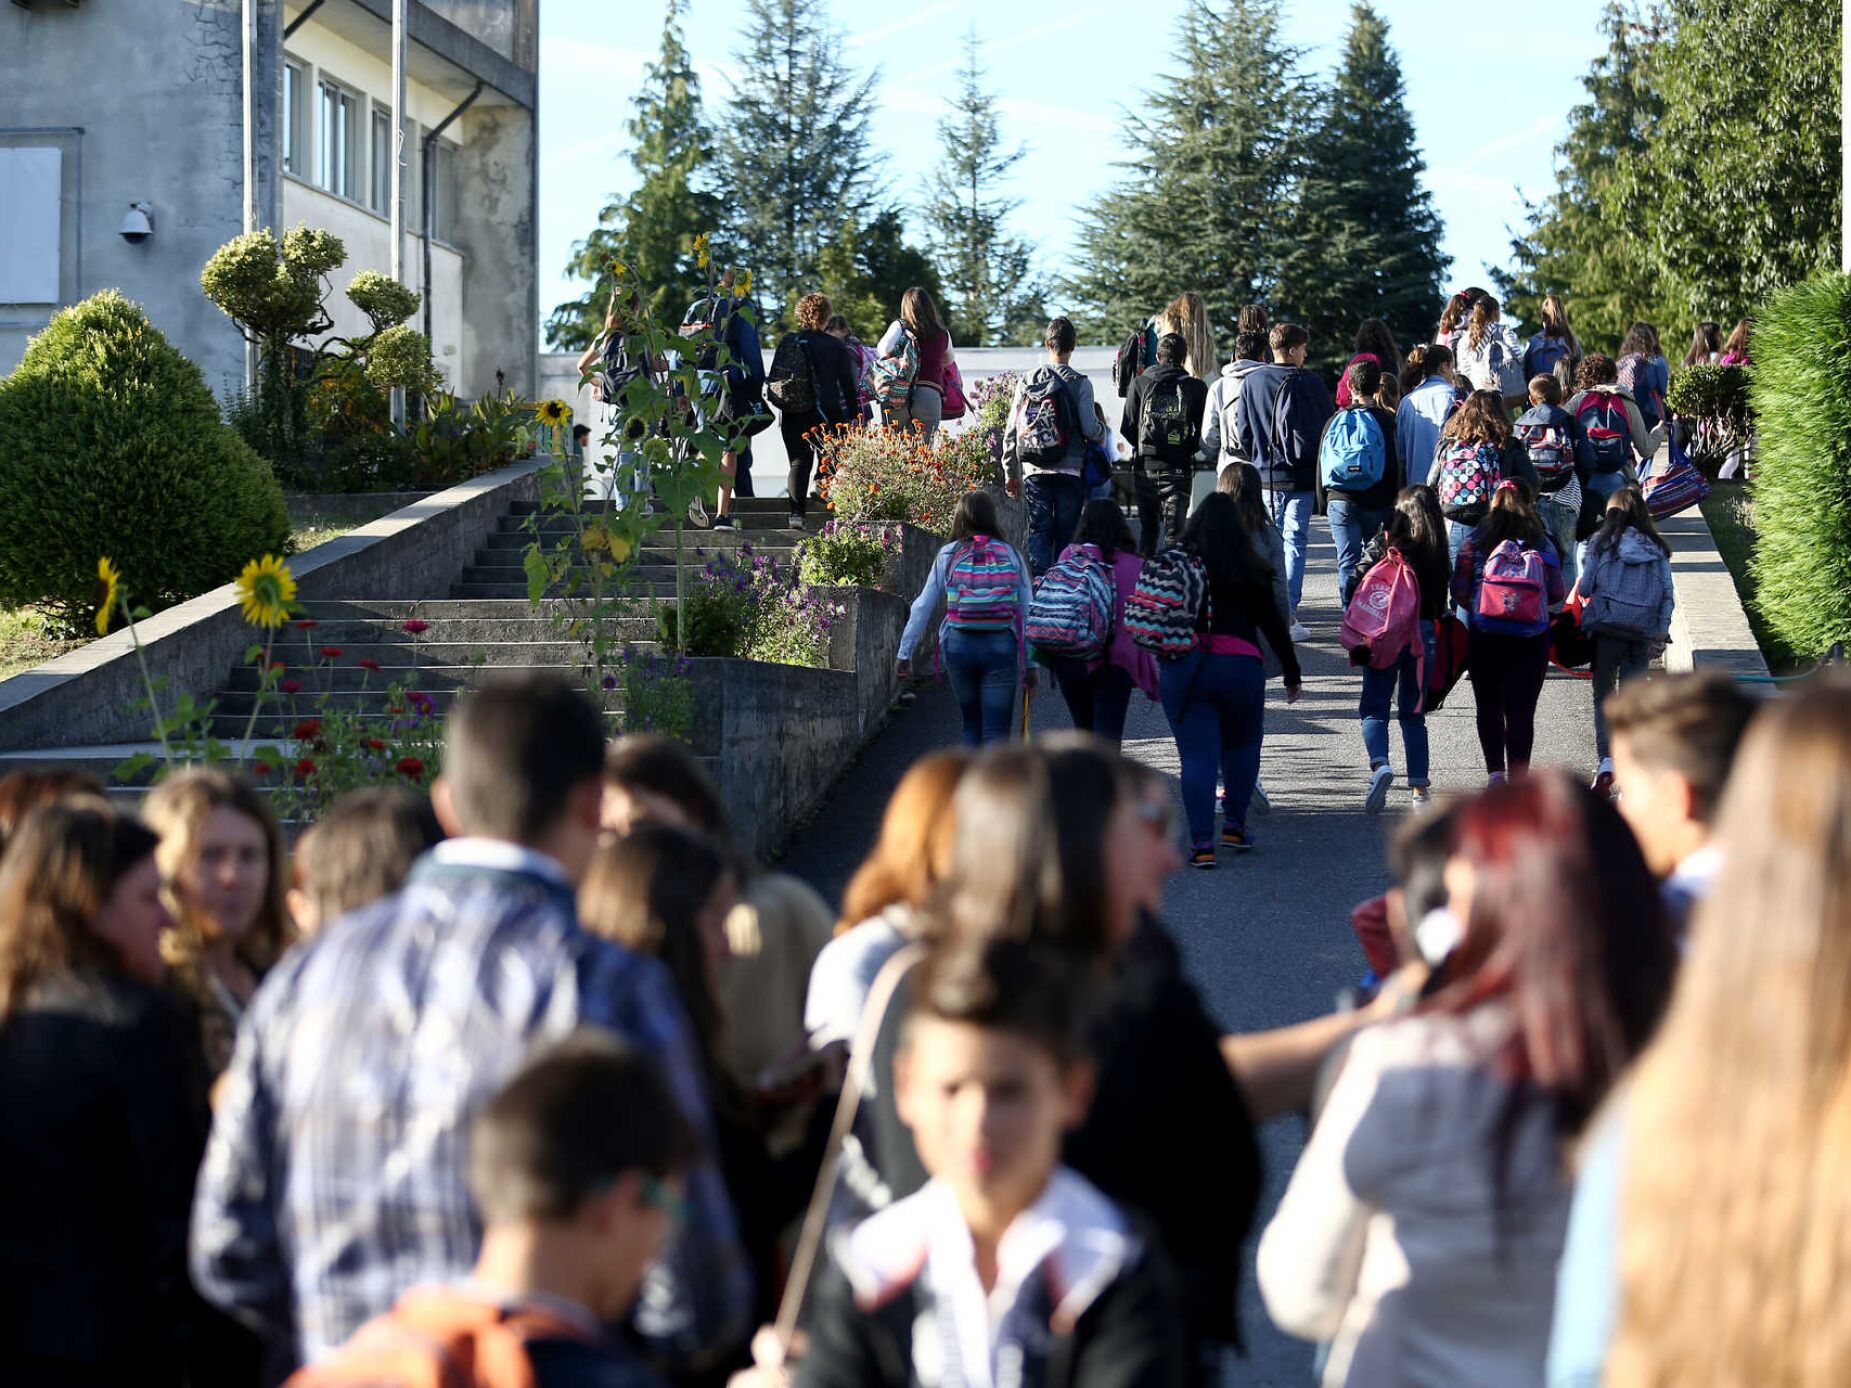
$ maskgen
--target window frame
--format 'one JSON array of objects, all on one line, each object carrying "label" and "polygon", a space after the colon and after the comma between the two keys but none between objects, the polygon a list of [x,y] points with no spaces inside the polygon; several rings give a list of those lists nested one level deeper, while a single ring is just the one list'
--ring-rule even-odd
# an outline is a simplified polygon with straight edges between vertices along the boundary
[{"label": "window frame", "polygon": [[440,135],[434,142],[431,163],[433,187],[433,201],[431,231],[433,241],[454,248],[455,223],[460,207],[458,183],[457,160],[460,154],[460,145]]},{"label": "window frame", "polygon": [[[316,96],[317,130],[314,185],[331,195],[362,206],[366,205],[355,194],[366,190],[355,187],[360,170],[359,112],[364,109],[365,97],[354,88],[324,72],[317,73]],[[326,117],[331,103],[346,109],[344,186],[338,186],[330,178],[329,154],[336,134]]]},{"label": "window frame", "polygon": [[[391,213],[391,177],[390,162],[393,156],[393,110],[388,104],[375,100],[370,103],[368,135],[369,210],[389,220]],[[404,186],[409,194],[409,180],[404,180]],[[380,128],[384,121],[382,141]]]},{"label": "window frame", "polygon": [[312,70],[309,64],[285,53],[279,119],[280,147],[279,162],[284,173],[299,178],[307,178],[307,171],[303,168],[305,154],[312,154],[312,104],[304,104],[303,95],[312,82]]}]

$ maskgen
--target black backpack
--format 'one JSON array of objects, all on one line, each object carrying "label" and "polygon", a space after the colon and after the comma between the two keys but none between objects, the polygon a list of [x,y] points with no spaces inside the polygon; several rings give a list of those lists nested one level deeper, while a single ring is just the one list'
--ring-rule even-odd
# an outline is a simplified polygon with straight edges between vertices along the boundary
[{"label": "black backpack", "polygon": [[615,331],[605,343],[602,366],[598,381],[600,398],[607,405],[615,408],[622,406],[624,393],[629,386],[645,376],[646,352],[632,352],[627,334]]},{"label": "black backpack", "polygon": [[1114,380],[1117,393],[1121,400],[1128,398],[1131,384],[1155,359],[1155,334],[1152,324],[1147,320],[1127,337],[1117,354],[1114,370]]},{"label": "black backpack", "polygon": [[1176,464],[1185,464],[1191,461],[1200,441],[1200,421],[1189,408],[1182,389],[1182,377],[1176,377],[1155,382],[1144,399],[1139,426],[1139,455]]},{"label": "black backpack", "polygon": [[766,392],[772,402],[787,415],[808,415],[817,411],[817,392],[814,365],[806,343],[800,334],[790,333],[781,338],[776,348],[767,378]]},{"label": "black backpack", "polygon": [[[711,339],[699,352],[696,363],[699,369],[707,371],[718,370],[718,350],[721,345],[733,350],[731,327],[734,302],[731,298],[710,296],[699,300],[689,308],[680,329],[681,337],[690,337],[703,328],[711,330]],[[740,364],[736,361],[729,364],[730,369],[739,369]]]}]

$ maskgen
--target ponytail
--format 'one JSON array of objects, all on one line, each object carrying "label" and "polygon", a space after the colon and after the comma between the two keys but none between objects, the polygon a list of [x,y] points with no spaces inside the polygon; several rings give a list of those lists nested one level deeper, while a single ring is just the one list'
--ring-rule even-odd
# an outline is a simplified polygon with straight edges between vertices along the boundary
[{"label": "ponytail", "polygon": [[1518,479],[1505,479],[1493,492],[1487,516],[1479,530],[1479,548],[1487,552],[1506,539],[1515,539],[1531,548],[1539,549],[1548,536],[1535,509],[1533,495],[1528,484]]},{"label": "ponytail", "polygon": [[1499,303],[1487,294],[1475,304],[1471,313],[1470,326],[1467,338],[1470,348],[1475,351],[1479,348],[1486,332],[1492,322],[1496,321],[1499,311]]},{"label": "ponytail", "polygon": [[1407,395],[1425,381],[1440,376],[1453,362],[1453,352],[1443,344],[1422,344],[1414,347],[1406,356],[1406,364],[1399,377],[1402,395]]}]

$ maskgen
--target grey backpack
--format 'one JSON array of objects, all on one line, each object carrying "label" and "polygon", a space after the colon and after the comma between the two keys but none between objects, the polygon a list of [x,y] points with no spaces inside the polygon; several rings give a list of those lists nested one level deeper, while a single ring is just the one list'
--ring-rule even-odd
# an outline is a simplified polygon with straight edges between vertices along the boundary
[{"label": "grey backpack", "polygon": [[1588,572],[1581,585],[1586,602],[1581,621],[1584,631],[1640,640],[1659,634],[1652,630],[1664,596],[1662,569],[1656,549],[1649,544],[1626,544],[1627,535],[1617,543],[1589,550]]}]

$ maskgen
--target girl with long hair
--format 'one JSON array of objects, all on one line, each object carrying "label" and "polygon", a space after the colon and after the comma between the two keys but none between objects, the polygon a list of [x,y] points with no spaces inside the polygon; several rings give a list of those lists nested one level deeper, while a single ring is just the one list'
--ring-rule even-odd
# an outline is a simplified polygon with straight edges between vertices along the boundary
[{"label": "girl with long hair", "polygon": [[1262,633],[1282,661],[1288,702],[1297,702],[1303,680],[1289,632],[1274,601],[1272,567],[1257,551],[1232,496],[1213,491],[1200,503],[1184,530],[1183,544],[1201,563],[1208,579],[1204,608],[1197,616],[1197,644],[1188,655],[1164,662],[1159,671],[1160,697],[1178,747],[1183,799],[1191,837],[1191,866],[1208,870],[1217,866],[1214,826],[1217,772],[1225,787],[1225,820],[1219,845],[1235,853],[1250,850],[1254,841],[1245,821],[1258,777],[1264,730],[1264,668],[1258,638]]},{"label": "girl with long hair", "polygon": [[1448,301],[1442,313],[1432,345],[1443,346],[1456,354],[1458,347],[1457,339],[1465,332],[1472,313],[1479,302],[1488,296],[1484,289],[1474,286],[1457,291]]},{"label": "girl with long hair", "polygon": [[1499,302],[1488,294],[1482,294],[1475,302],[1464,330],[1453,345],[1458,371],[1476,390],[1495,393],[1508,403],[1514,403],[1522,397],[1524,380],[1521,370],[1522,353],[1509,326],[1502,321]]},{"label": "girl with long hair", "polygon": [[1468,659],[1476,706],[1477,731],[1492,784],[1527,771],[1533,746],[1535,713],[1546,675],[1550,645],[1549,616],[1566,598],[1559,559],[1538,515],[1528,483],[1507,479],[1495,490],[1486,519],[1461,546],[1453,569],[1452,598],[1468,613],[1469,636]]},{"label": "girl with long hair", "polygon": [[914,602],[899,645],[896,674],[902,682],[912,677],[911,660],[942,600],[947,610],[938,632],[941,656],[962,717],[964,743],[971,746],[1005,740],[1011,735],[1017,686],[1034,689],[1038,675],[1025,658],[1025,620],[1031,596],[1028,562],[1002,538],[994,500],[985,492],[971,491],[960,500],[953,519],[951,539],[936,555],[928,581]]},{"label": "girl with long hair", "polygon": [[1696,365],[1707,365],[1716,363],[1723,349],[1723,335],[1719,323],[1704,320],[1696,325],[1691,343],[1681,363],[1685,367]]},{"label": "girl with long hair", "polygon": [[1647,431],[1655,430],[1665,419],[1665,397],[1669,387],[1669,365],[1663,353],[1658,333],[1653,325],[1642,321],[1632,323],[1621,345],[1616,364],[1618,381],[1630,390],[1638,406]]},{"label": "girl with long hair", "polygon": [[8,1253],[0,1259],[0,1292],[10,1309],[0,1336],[0,1359],[8,1383],[89,1386],[135,1383],[174,1388],[189,1380],[183,1360],[196,1317],[185,1266],[188,1215],[207,1123],[196,1035],[162,988],[160,937],[170,922],[162,897],[154,833],[95,798],[78,797],[42,806],[25,816],[0,866],[0,1101],[7,1115],[0,1134],[0,1219]]},{"label": "girl with long hair", "polygon": [[1384,527],[1402,484],[1403,465],[1398,453],[1396,416],[1384,400],[1383,387],[1391,380],[1371,354],[1354,358],[1344,376],[1348,400],[1325,426],[1325,436],[1320,445],[1320,459],[1333,431],[1350,424],[1343,411],[1366,411],[1362,428],[1367,432],[1369,418],[1374,420],[1373,432],[1381,438],[1384,459],[1381,476],[1368,486],[1348,491],[1325,487],[1320,465],[1319,490],[1324,496],[1329,530],[1336,550],[1339,602],[1346,606],[1361,574],[1365,547]]},{"label": "girl with long hair", "polygon": [[1559,295],[1549,294],[1543,298],[1540,310],[1541,327],[1529,340],[1523,355],[1523,375],[1526,381],[1543,374],[1554,375],[1560,384],[1563,397],[1572,394],[1574,371],[1584,353],[1572,328],[1565,302]]},{"label": "girl with long hair", "polygon": [[1419,659],[1408,650],[1394,666],[1382,669],[1364,665],[1358,715],[1372,779],[1365,800],[1365,813],[1379,813],[1394,779],[1390,758],[1388,721],[1391,702],[1396,699],[1409,787],[1417,809],[1431,802],[1429,741],[1425,721],[1424,673],[1435,657],[1435,625],[1450,607],[1450,569],[1445,525],[1431,487],[1411,486],[1399,490],[1389,515],[1384,540],[1374,562],[1394,552],[1412,569],[1420,589],[1419,619],[1425,655]]},{"label": "girl with long hair", "polygon": [[[1500,395],[1494,391],[1473,391],[1462,400],[1443,426],[1436,448],[1436,462],[1428,477],[1437,491],[1441,485],[1442,464],[1439,454],[1451,455],[1460,450],[1475,450],[1482,455],[1483,464],[1494,477],[1502,477],[1502,458],[1511,433],[1510,420]],[[1448,521],[1449,549],[1455,561],[1473,528],[1472,512],[1462,512],[1468,519]]]},{"label": "girl with long hair", "polygon": [[[1424,1000],[1412,1013],[1358,1033],[1258,1252],[1259,1283],[1274,1323],[1303,1338],[1334,1341],[1322,1381],[1326,1386],[1426,1382],[1511,1385],[1543,1383],[1550,1313],[1570,1202],[1563,1153],[1656,1028],[1670,992],[1676,953],[1654,881],[1616,808],[1554,771],[1485,792],[1459,812],[1444,873],[1446,903],[1415,924],[1420,949],[1436,966]],[[1654,1152],[1682,1151],[1652,1126]],[[1690,1191],[1678,1191],[1679,1213],[1690,1221]],[[1698,1086],[1704,1109],[1715,1109],[1713,1090]],[[1700,1372],[1672,1382],[1716,1381]]]},{"label": "girl with long hair", "polygon": [[[1286,579],[1283,535],[1267,509],[1262,482],[1258,470],[1251,463],[1239,462],[1224,468],[1217,477],[1216,490],[1233,498],[1237,504],[1237,514],[1256,551],[1272,568],[1272,593],[1275,607],[1289,631],[1291,616],[1289,590]],[[1264,653],[1263,674],[1269,683],[1282,677],[1285,667],[1263,632],[1259,643]],[[1269,794],[1262,779],[1256,779],[1250,808],[1262,814],[1270,812],[1272,805]],[[1218,808],[1225,809],[1225,789],[1218,798]]]},{"label": "girl with long hair", "polygon": [[1737,322],[1722,347],[1718,360],[1718,364],[1746,366],[1752,364],[1751,343],[1754,319],[1745,317]]},{"label": "girl with long hair", "polygon": [[1194,291],[1187,291],[1179,295],[1156,316],[1155,327],[1157,338],[1173,332],[1184,338],[1187,348],[1182,367],[1188,374],[1211,384],[1220,372],[1213,325],[1202,296]]},{"label": "girl with long hair", "polygon": [[1593,788],[1600,793],[1611,793],[1614,771],[1604,704],[1616,689],[1633,678],[1644,677],[1651,660],[1665,649],[1676,600],[1669,558],[1671,547],[1658,531],[1640,487],[1625,486],[1608,497],[1602,526],[1587,542],[1586,565],[1577,587],[1586,604],[1581,626],[1592,634],[1594,647],[1593,683],[1594,715],[1598,762]]},{"label": "girl with long hair", "polygon": [[[774,352],[773,367],[780,366],[779,357],[798,356],[808,377],[809,400],[805,408],[780,403],[779,426],[790,464],[787,482],[790,527],[804,529],[815,454],[814,440],[818,430],[847,425],[858,418],[858,361],[843,340],[826,330],[832,316],[829,297],[817,292],[803,294],[796,307],[797,330],[780,339]],[[783,378],[772,381],[767,389],[783,390]],[[789,400],[790,396],[776,395],[774,403]]]},{"label": "girl with long hair", "polygon": [[[1768,704],[1751,725],[1734,763],[1716,827],[1717,841],[1727,846],[1710,896],[1699,906],[1670,1014],[1635,1074],[1608,1143],[1592,1154],[1580,1180],[1618,1189],[1617,1223],[1591,1251],[1606,1265],[1617,1237],[1620,1291],[1617,1335],[1603,1382],[1622,1388],[1656,1388],[1695,1383],[1820,1388],[1851,1382],[1851,1130],[1845,1119],[1851,1087],[1851,806],[1851,685],[1823,676]],[[1585,1364],[1598,1377],[1597,1352]]]},{"label": "girl with long hair", "polygon": [[1383,320],[1374,317],[1362,320],[1355,335],[1352,356],[1339,376],[1335,396],[1336,406],[1346,409],[1352,402],[1352,390],[1348,372],[1360,360],[1372,361],[1385,375],[1392,376],[1399,368],[1402,358],[1391,331]]},{"label": "girl with long hair", "polygon": [[1053,674],[1077,729],[1094,734],[1113,748],[1120,746],[1132,691],[1139,688],[1153,701],[1159,696],[1155,657],[1132,641],[1122,622],[1125,603],[1135,588],[1143,563],[1127,518],[1115,501],[1094,499],[1086,503],[1072,543],[1060,555],[1062,561],[1077,553],[1104,565],[1111,571],[1114,589],[1112,632],[1102,656],[1090,662],[1067,656],[1055,659]]},{"label": "girl with long hair", "polygon": [[1396,411],[1396,447],[1411,486],[1429,482],[1433,461],[1437,453],[1442,431],[1459,403],[1455,387],[1452,351],[1443,345],[1416,345],[1407,355],[1400,379],[1401,399]]},{"label": "girl with long hair", "polygon": [[884,408],[883,421],[889,427],[921,431],[924,443],[931,443],[942,421],[948,376],[957,369],[954,345],[929,291],[916,285],[904,291],[900,312],[876,346],[879,356],[897,356],[910,336],[917,354],[917,370],[911,391],[903,404]]},{"label": "girl with long hair", "polygon": [[266,800],[244,781],[218,769],[194,767],[166,779],[151,792],[142,811],[146,822],[161,837],[157,856],[174,926],[166,943],[173,981],[197,1014],[208,1071],[215,1077],[228,1067],[239,1021],[261,981],[294,936],[286,906],[287,879],[281,830]]}]

